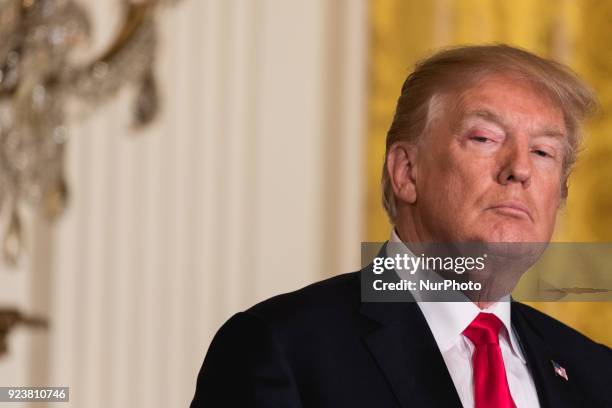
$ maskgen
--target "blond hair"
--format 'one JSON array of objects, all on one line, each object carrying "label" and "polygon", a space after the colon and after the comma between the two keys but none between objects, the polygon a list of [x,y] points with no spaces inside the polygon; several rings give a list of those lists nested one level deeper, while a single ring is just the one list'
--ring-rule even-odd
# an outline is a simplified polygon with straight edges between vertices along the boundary
[{"label": "blond hair", "polygon": [[425,132],[438,96],[449,91],[460,91],[469,88],[485,77],[492,75],[508,75],[518,79],[525,80],[542,91],[562,110],[568,135],[567,148],[563,164],[563,197],[567,196],[567,178],[574,162],[581,142],[580,126],[584,119],[596,110],[597,104],[593,91],[569,68],[557,62],[543,58],[524,50],[506,45],[493,45],[463,46],[443,50],[417,63],[415,69],[407,78],[403,84],[392,123],[387,134],[385,160],[382,173],[382,203],[391,221],[395,223],[396,213],[395,199],[387,170],[387,156],[392,145],[400,141],[416,143]]}]

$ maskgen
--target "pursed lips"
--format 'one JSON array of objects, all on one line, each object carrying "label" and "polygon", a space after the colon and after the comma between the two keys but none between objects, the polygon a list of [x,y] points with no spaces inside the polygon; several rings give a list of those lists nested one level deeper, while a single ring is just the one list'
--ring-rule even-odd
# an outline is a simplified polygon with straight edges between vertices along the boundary
[{"label": "pursed lips", "polygon": [[490,209],[496,210],[512,215],[522,217],[528,217],[532,222],[533,220],[530,210],[527,206],[520,202],[516,201],[507,201],[498,203],[490,207]]}]

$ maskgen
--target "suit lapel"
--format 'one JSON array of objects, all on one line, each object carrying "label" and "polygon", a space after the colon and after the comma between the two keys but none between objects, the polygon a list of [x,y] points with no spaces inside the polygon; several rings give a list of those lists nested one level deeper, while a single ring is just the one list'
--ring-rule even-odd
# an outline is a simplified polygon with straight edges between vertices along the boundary
[{"label": "suit lapel", "polygon": [[555,373],[552,363],[553,360],[562,366],[567,367],[562,358],[554,353],[534,326],[529,321],[521,310],[512,302],[511,319],[525,353],[525,357],[533,377],[541,407],[573,407],[582,405],[579,391],[572,380],[572,373],[568,370],[568,380],[564,379]]},{"label": "suit lapel", "polygon": [[380,326],[363,339],[388,382],[401,407],[461,407],[461,403],[445,363],[427,323],[417,304],[411,303],[362,303],[361,313],[378,322]]}]

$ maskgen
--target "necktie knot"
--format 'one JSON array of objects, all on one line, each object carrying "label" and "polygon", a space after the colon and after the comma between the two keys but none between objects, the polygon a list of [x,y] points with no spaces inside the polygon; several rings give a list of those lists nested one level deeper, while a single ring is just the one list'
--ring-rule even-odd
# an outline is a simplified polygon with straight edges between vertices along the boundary
[{"label": "necktie knot", "polygon": [[491,313],[479,313],[477,317],[470,324],[464,331],[463,334],[476,346],[486,344],[498,344],[499,340],[498,335],[503,323],[497,316]]}]

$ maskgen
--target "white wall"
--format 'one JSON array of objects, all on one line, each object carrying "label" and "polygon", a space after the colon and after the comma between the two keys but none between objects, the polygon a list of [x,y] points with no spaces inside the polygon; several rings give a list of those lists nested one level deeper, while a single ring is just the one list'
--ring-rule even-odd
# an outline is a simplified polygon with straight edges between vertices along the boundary
[{"label": "white wall", "polygon": [[[196,376],[209,343],[218,326],[232,314],[274,294],[296,289],[323,277],[358,269],[362,221],[362,148],[364,137],[365,60],[367,29],[365,0],[185,0],[160,15],[160,50],[157,69],[163,100],[163,113],[152,128],[135,135],[129,129],[131,95],[125,92],[83,124],[73,127],[67,162],[68,181],[72,192],[69,210],[51,231],[38,221],[38,243],[32,256],[42,283],[47,279],[51,284],[33,288],[23,295],[36,309],[48,309],[52,328],[20,352],[18,360],[0,360],[0,384],[15,379],[70,386],[73,407],[186,407],[193,394]],[[85,1],[95,12],[97,48],[111,37],[117,22],[116,3]],[[12,379],[6,362],[30,368]]]}]

